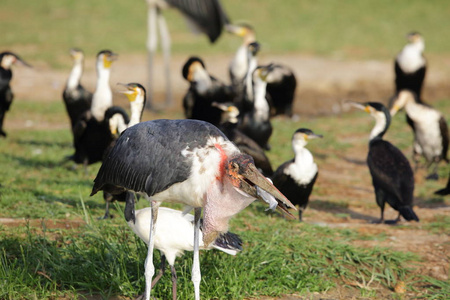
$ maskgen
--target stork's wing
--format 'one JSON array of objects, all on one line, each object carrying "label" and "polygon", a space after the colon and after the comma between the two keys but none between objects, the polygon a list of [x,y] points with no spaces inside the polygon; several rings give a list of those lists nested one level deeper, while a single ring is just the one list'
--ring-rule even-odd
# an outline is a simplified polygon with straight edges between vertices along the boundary
[{"label": "stork's wing", "polygon": [[223,26],[229,23],[229,19],[218,0],[166,0],[170,5],[177,8],[195,24],[198,26],[201,31],[208,35],[211,43],[214,43],[221,34]]},{"label": "stork's wing", "polygon": [[93,194],[103,189],[107,190],[112,188],[111,191],[130,190],[137,192],[145,192],[149,197],[165,190],[173,184],[184,181],[190,176],[191,166],[190,160],[181,153],[187,148],[191,149],[203,146],[207,135],[216,135],[221,133],[218,129],[209,123],[195,120],[157,120],[140,123],[124,131],[103,163],[94,181]]}]

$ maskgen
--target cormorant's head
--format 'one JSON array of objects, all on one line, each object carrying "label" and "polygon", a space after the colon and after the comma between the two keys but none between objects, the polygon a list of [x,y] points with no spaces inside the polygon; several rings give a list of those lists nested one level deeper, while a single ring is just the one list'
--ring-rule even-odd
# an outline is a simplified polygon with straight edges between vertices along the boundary
[{"label": "cormorant's head", "polygon": [[396,95],[392,103],[392,107],[390,111],[390,115],[393,116],[400,110],[409,102],[416,102],[417,100],[417,95],[412,91],[407,89],[403,89]]},{"label": "cormorant's head", "polygon": [[238,117],[240,113],[239,109],[231,103],[222,103],[214,102],[213,101],[212,106],[216,107],[222,110],[221,119],[221,124],[226,123],[228,122],[234,124],[238,123]]},{"label": "cormorant's head", "polygon": [[0,64],[2,68],[6,69],[10,69],[12,65],[18,63],[25,66],[30,67],[32,66],[30,65],[24,61],[17,55],[14,53],[7,51],[6,52],[0,53]]},{"label": "cormorant's head", "polygon": [[81,49],[77,48],[71,48],[70,50],[70,54],[72,58],[75,62],[79,62],[83,61],[84,57],[84,53]]},{"label": "cormorant's head", "polygon": [[125,94],[129,100],[131,102],[137,101],[135,100],[137,99],[144,99],[145,101],[146,95],[146,91],[144,87],[141,84],[137,83],[130,83],[126,84],[122,83],[118,83],[118,85],[122,85],[128,89],[124,91],[120,91],[120,93]]},{"label": "cormorant's head", "polygon": [[203,60],[198,57],[192,56],[194,57],[190,57],[184,65],[182,69],[182,74],[185,79],[189,81],[193,81],[193,76],[196,71],[197,70],[202,69],[206,70],[205,64],[204,64]]},{"label": "cormorant's head", "polygon": [[353,106],[357,108],[365,111],[370,114],[375,120],[376,124],[371,133],[370,138],[372,139],[376,137],[382,137],[387,130],[390,124],[391,120],[391,116],[389,111],[382,103],[376,102],[364,102],[366,103],[348,102]]},{"label": "cormorant's head", "polygon": [[97,59],[98,65],[103,68],[108,69],[110,68],[113,61],[117,60],[118,55],[109,50],[101,50],[97,55]]},{"label": "cormorant's head", "polygon": [[295,140],[302,140],[307,141],[312,139],[323,138],[323,135],[315,134],[312,130],[305,128],[298,128],[294,133],[292,139]]},{"label": "cormorant's head", "polygon": [[409,43],[416,43],[423,42],[424,40],[422,35],[418,32],[417,31],[413,31],[413,32],[408,33],[406,37]]},{"label": "cormorant's head", "polygon": [[248,45],[248,51],[252,56],[256,56],[257,54],[260,50],[260,44],[257,42],[253,42]]}]

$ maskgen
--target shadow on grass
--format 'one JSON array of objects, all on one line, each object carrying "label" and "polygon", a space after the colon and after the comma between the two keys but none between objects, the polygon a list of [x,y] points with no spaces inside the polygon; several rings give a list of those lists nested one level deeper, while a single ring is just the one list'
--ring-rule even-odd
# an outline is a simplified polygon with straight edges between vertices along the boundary
[{"label": "shadow on grass", "polygon": [[435,196],[431,196],[426,198],[422,197],[415,197],[414,200],[414,205],[416,205],[421,208],[429,208],[433,209],[444,208],[449,208],[450,206],[450,205],[446,204],[445,200],[443,197]]},{"label": "shadow on grass", "polygon": [[356,212],[348,208],[348,205],[345,203],[339,203],[321,200],[315,200],[309,202],[309,207],[319,211],[322,211],[335,214],[342,214],[350,216],[350,218],[359,220],[363,220],[371,222],[378,220],[378,218]]},{"label": "shadow on grass", "polygon": [[16,139],[15,142],[20,145],[38,146],[43,147],[54,147],[56,146],[62,148],[71,148],[73,147],[72,143],[68,142],[56,142],[37,140],[30,140],[20,139]]},{"label": "shadow on grass", "polygon": [[26,167],[35,168],[52,168],[63,167],[65,161],[62,157],[60,161],[58,161],[47,159],[43,159],[40,157],[32,157],[28,158],[11,154],[7,153],[3,154],[4,158],[12,161],[16,161],[21,165]]}]

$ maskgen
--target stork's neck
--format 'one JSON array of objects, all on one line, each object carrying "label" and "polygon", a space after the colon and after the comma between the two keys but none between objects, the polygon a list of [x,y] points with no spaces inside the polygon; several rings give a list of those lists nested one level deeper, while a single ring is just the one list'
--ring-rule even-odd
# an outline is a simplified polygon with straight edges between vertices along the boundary
[{"label": "stork's neck", "polygon": [[77,88],[80,83],[81,78],[83,71],[83,64],[82,60],[75,60],[74,64],[69,76],[67,83],[67,89],[72,90]]},{"label": "stork's neck", "polygon": [[144,96],[142,95],[138,95],[135,100],[131,104],[131,114],[130,121],[128,125],[128,127],[130,127],[141,122],[144,106]]},{"label": "stork's neck", "polygon": [[267,83],[259,78],[256,78],[254,82],[254,104],[255,118],[261,121],[266,121],[269,119],[270,115],[270,108],[266,98],[266,91]]},{"label": "stork's neck", "polygon": [[102,121],[104,118],[104,114],[107,109],[112,106],[112,92],[109,84],[110,72],[110,68],[98,68],[98,75],[96,89],[93,96],[91,108],[91,111],[93,115],[98,121]]},{"label": "stork's neck", "polygon": [[387,113],[377,111],[379,112],[374,113],[373,116],[375,119],[375,125],[372,130],[370,134],[370,141],[374,140],[375,139],[381,139],[386,132],[390,124],[390,117]]}]

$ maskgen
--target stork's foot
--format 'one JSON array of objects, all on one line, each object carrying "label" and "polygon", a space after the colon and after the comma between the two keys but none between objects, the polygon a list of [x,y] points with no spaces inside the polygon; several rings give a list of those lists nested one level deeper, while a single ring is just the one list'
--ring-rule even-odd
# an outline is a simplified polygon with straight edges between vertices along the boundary
[{"label": "stork's foot", "polygon": [[426,178],[426,180],[438,180],[439,178],[438,174],[436,173],[433,173],[429,174]]}]

